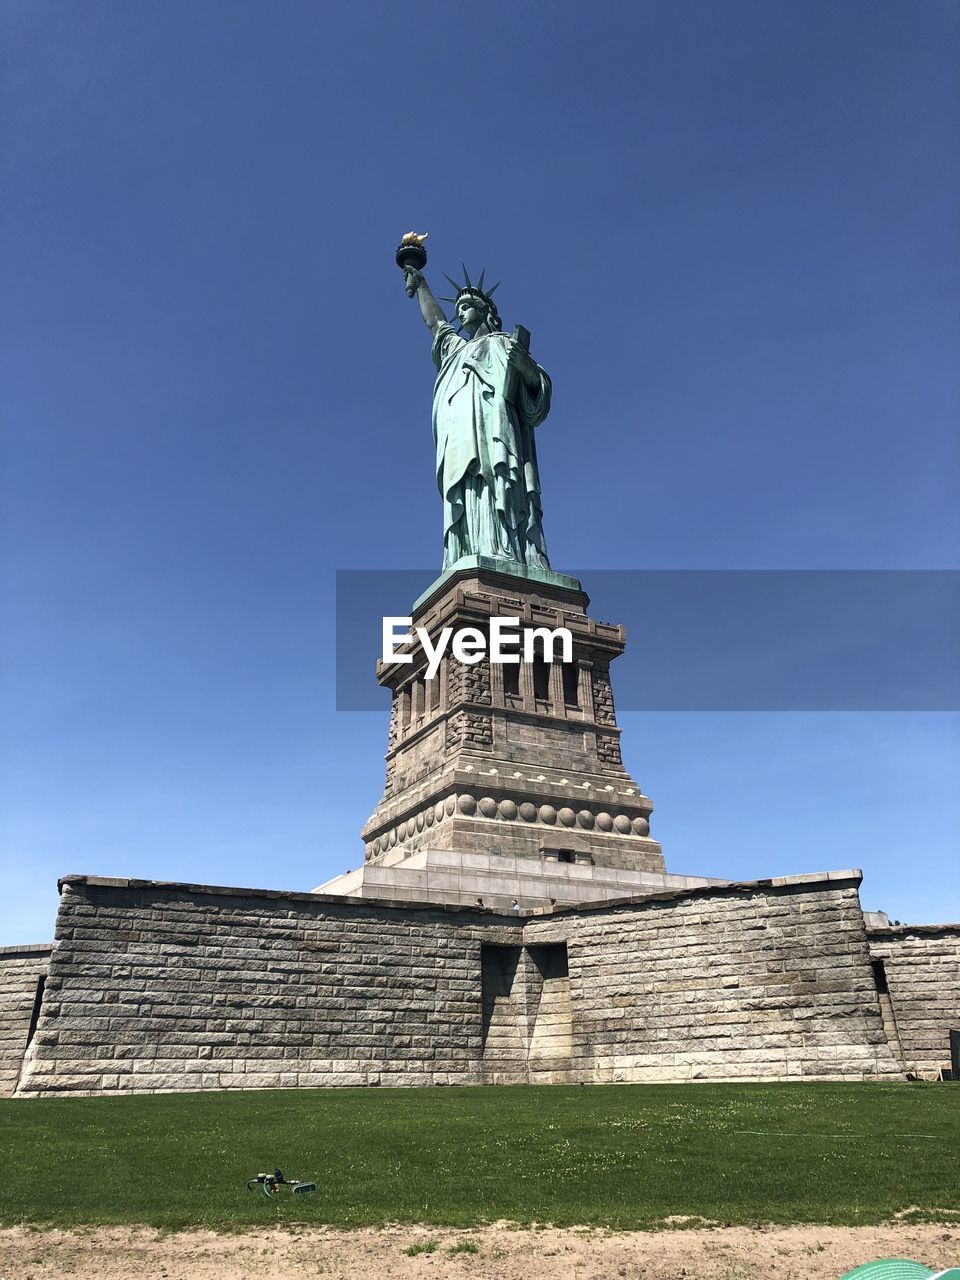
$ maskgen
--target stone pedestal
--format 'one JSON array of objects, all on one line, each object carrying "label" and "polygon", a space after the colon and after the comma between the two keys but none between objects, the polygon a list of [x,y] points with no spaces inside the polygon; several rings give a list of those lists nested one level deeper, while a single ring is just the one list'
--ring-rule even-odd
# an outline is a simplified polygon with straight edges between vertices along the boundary
[{"label": "stone pedestal", "polygon": [[524,913],[681,892],[695,888],[729,883],[721,880],[573,862],[545,861],[499,853],[475,853],[429,848],[410,854],[395,862],[376,859],[319,885],[313,892],[352,898],[472,907],[480,897],[486,909],[509,914],[515,901]]},{"label": "stone pedestal", "polygon": [[378,663],[377,678],[393,695],[384,795],[362,831],[366,859],[391,864],[423,849],[438,848],[664,872],[661,848],[648,834],[652,805],[623,766],[610,679],[610,663],[625,650],[624,628],[587,617],[588,598],[574,579],[535,581],[479,566],[448,573],[414,605],[413,624],[426,629],[434,643],[443,627],[489,629],[491,616],[519,618],[523,629],[567,627],[574,639],[571,663],[502,665],[485,659],[469,666],[446,654],[435,679],[425,680],[427,656],[415,645],[413,663]]}]

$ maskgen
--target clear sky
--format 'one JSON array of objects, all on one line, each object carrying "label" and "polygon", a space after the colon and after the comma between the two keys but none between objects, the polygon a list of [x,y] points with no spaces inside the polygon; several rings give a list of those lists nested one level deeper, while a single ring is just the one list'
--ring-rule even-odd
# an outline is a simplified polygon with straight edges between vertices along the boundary
[{"label": "clear sky", "polygon": [[[3,6],[3,319],[1,944],[52,937],[58,875],[80,872],[303,890],[360,861],[359,829],[381,793],[388,711],[335,712],[334,577],[337,568],[438,568],[441,512],[432,474],[430,343],[392,257],[402,231],[430,230],[428,277],[486,265],[507,328],[523,322],[554,381],[554,408],[539,437],[547,542],[556,569],[923,569],[956,567],[960,527],[958,431],[959,6],[883,0],[471,5],[168,0],[162,4],[6,0]],[[910,921],[960,919],[960,717],[946,712],[656,712],[625,712],[624,761],[657,805],[653,827],[673,871],[742,877],[861,866],[864,904]]]}]

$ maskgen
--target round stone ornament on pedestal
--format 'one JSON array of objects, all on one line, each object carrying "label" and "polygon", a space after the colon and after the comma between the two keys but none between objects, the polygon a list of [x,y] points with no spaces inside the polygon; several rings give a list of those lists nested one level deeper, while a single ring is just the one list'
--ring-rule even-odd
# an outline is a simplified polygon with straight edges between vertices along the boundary
[{"label": "round stone ornament on pedestal", "polygon": [[555,808],[548,804],[540,805],[539,812],[539,817],[542,822],[548,825],[553,825],[557,819],[557,812]]},{"label": "round stone ornament on pedestal", "polygon": [[576,814],[570,807],[563,807],[558,812],[558,819],[561,824],[568,828],[574,826],[576,819]]},{"label": "round stone ornament on pedestal", "polygon": [[508,821],[512,821],[516,819],[518,815],[518,809],[516,803],[508,798],[500,802],[499,807],[499,811],[500,817]]},{"label": "round stone ornament on pedestal", "polygon": [[616,831],[622,834],[629,834],[631,830],[631,821],[629,817],[621,814],[616,816],[614,820],[614,827]]},{"label": "round stone ornament on pedestal", "polygon": [[536,821],[537,815],[537,809],[535,805],[529,802],[524,802],[520,804],[518,812],[521,819],[527,822],[532,822]]},{"label": "round stone ornament on pedestal", "polygon": [[487,818],[496,818],[498,809],[497,802],[492,797],[486,796],[479,801],[479,810],[482,815]]},{"label": "round stone ornament on pedestal", "polygon": [[475,797],[468,793],[460,796],[457,801],[457,807],[462,814],[470,816],[476,812],[477,804]]},{"label": "round stone ornament on pedestal", "polygon": [[577,822],[578,826],[585,830],[592,830],[594,826],[595,822],[594,816],[591,811],[583,809],[577,813]]},{"label": "round stone ornament on pedestal", "polygon": [[613,828],[613,818],[608,812],[600,812],[596,818],[596,825],[599,830],[605,832],[610,832]]}]

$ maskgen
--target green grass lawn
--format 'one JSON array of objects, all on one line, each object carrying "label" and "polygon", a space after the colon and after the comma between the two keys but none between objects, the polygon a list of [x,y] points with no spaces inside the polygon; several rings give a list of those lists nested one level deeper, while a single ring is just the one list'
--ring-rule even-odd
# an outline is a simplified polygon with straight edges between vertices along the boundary
[{"label": "green grass lawn", "polygon": [[[199,1094],[0,1102],[0,1138],[4,1171],[0,1192],[0,1223],[91,1224],[143,1223],[171,1229],[202,1225],[221,1229],[274,1221],[328,1223],[347,1227],[396,1221],[470,1226],[499,1219],[635,1228],[653,1225],[671,1215],[697,1215],[730,1223],[874,1224],[915,1205],[926,1216],[960,1208],[960,1087],[901,1084],[795,1084],[223,1092]],[[245,1189],[246,1180],[279,1164],[287,1177],[317,1181],[319,1194],[272,1201]]]}]

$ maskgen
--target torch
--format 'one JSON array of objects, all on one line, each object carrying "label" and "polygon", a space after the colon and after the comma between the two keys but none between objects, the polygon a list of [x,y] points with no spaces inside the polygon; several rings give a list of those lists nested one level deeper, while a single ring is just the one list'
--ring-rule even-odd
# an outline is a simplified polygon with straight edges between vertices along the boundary
[{"label": "torch", "polygon": [[[396,262],[403,272],[413,269],[420,271],[426,265],[427,255],[423,243],[429,233],[417,233],[412,231],[403,235],[396,252]],[[408,286],[406,290],[408,296],[412,298],[417,291]]]}]

